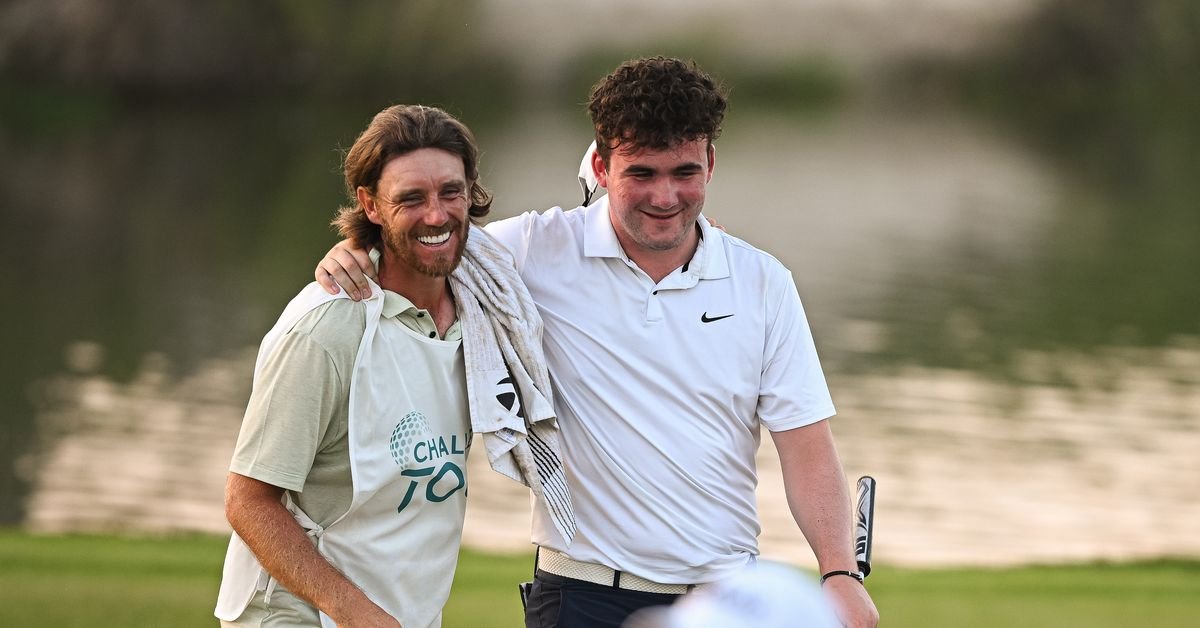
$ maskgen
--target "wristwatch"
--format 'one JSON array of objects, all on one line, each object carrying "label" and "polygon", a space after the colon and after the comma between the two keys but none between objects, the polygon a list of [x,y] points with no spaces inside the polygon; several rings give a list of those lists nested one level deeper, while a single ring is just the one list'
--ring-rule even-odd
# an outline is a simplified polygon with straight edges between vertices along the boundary
[{"label": "wristwatch", "polygon": [[830,578],[836,576],[846,576],[851,577],[863,584],[865,576],[862,571],[839,570],[835,570],[823,574],[820,579],[821,584],[823,584]]}]

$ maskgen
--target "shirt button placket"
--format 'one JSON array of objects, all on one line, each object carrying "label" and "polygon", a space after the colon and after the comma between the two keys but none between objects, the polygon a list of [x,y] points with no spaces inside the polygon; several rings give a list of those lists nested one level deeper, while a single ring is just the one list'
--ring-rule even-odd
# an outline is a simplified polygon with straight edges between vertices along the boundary
[{"label": "shirt button placket", "polygon": [[656,323],[662,320],[663,314],[659,293],[659,290],[655,289],[647,297],[646,318],[646,322],[651,323]]}]

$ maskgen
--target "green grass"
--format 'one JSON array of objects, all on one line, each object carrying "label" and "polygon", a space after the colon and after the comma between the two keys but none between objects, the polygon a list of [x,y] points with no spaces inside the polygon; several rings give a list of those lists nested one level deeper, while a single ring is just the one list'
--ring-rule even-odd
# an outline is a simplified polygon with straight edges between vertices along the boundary
[{"label": "green grass", "polygon": [[922,570],[881,569],[867,581],[887,626],[960,626],[1033,628],[1066,627],[1112,628],[1125,627],[1197,625],[1200,614],[1200,562],[1167,561],[1116,565],[1104,564],[1006,569]]},{"label": "green grass", "polygon": [[58,628],[164,626],[215,626],[211,613],[220,577],[224,541],[210,537],[135,539],[83,536],[33,536],[9,530],[0,532],[0,626],[53,626]]},{"label": "green grass", "polygon": [[[12,530],[0,530],[0,626],[109,627],[216,626],[212,614],[226,539],[209,537],[128,538],[89,536],[36,536]],[[1200,615],[1200,562],[1165,561],[1117,565],[1104,564],[1008,569],[915,570],[878,567],[868,583],[887,627],[1085,627],[1195,626]],[[464,551],[444,621],[446,627],[515,627],[521,625],[516,583],[530,575],[530,555],[493,555]]]}]

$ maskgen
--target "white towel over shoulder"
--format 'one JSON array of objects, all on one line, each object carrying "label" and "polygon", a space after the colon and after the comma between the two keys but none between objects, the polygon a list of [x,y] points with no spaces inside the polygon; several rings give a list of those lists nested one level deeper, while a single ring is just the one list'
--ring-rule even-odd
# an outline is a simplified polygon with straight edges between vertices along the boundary
[{"label": "white towel over shoulder", "polygon": [[574,536],[576,525],[561,458],[551,389],[542,346],[542,321],[508,251],[486,231],[471,225],[462,261],[450,277],[462,332],[468,396],[473,432],[480,434],[493,469],[530,487],[535,497],[535,508],[546,508],[566,547]]}]

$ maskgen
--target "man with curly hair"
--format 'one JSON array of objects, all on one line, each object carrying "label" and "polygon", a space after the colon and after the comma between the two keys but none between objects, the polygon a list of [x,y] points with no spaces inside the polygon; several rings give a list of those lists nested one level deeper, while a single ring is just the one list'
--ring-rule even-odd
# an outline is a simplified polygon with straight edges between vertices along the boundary
[{"label": "man with curly hair", "polygon": [[[533,538],[538,547],[534,582],[527,591],[526,625],[530,628],[618,627],[636,609],[670,603],[696,586],[731,577],[758,555],[755,456],[764,424],[779,451],[788,503],[826,578],[824,588],[847,626],[874,626],[879,618],[856,570],[852,549],[849,492],[827,420],[835,413],[791,273],[773,257],[710,225],[701,215],[727,102],[723,89],[692,63],[658,56],[626,62],[595,85],[588,106],[595,129],[596,151],[589,157],[591,172],[608,195],[591,204],[568,211],[557,208],[491,223],[487,229],[509,248],[545,323],[544,342],[563,439],[563,454],[579,529],[569,547],[556,544],[543,513],[534,513]],[[372,269],[364,252],[342,244],[331,250],[316,271],[319,282],[335,292],[334,280],[353,291]]]}]

